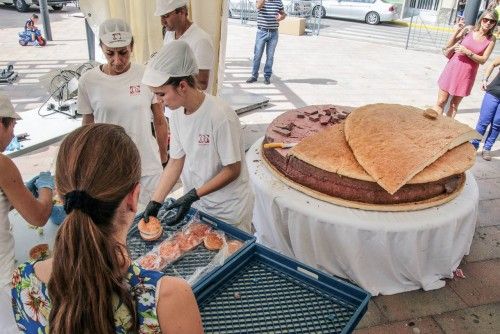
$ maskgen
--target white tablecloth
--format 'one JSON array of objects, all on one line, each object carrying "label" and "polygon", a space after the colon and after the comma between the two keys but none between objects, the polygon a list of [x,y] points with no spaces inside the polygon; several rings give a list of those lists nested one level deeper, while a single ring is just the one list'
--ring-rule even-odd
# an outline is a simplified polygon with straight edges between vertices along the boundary
[{"label": "white tablecloth", "polygon": [[348,278],[374,295],[383,294],[393,294],[418,289],[430,290],[443,287],[445,283],[441,278],[452,277],[453,272],[458,266],[463,256],[468,254],[474,233],[477,215],[479,194],[477,185],[472,173],[467,172],[466,183],[462,192],[457,198],[441,206],[413,212],[386,212],[366,211],[338,206],[311,197],[287,186],[274,176],[263,163],[260,152],[261,138],[249,150],[246,157],[251,183],[255,193],[255,203],[253,220],[256,230],[257,241],[282,253],[295,258],[304,263],[341,277]]}]

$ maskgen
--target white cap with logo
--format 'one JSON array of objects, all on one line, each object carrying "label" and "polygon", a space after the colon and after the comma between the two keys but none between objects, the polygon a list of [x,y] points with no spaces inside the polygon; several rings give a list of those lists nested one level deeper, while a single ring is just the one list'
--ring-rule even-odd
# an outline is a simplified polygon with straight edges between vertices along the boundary
[{"label": "white cap with logo", "polygon": [[145,70],[142,81],[143,84],[153,87],[158,87],[163,85],[171,77],[184,77],[198,74],[198,67],[192,50],[186,42],[179,40],[175,40],[162,47],[153,57],[148,63]]},{"label": "white cap with logo", "polygon": [[21,117],[16,113],[14,108],[11,102],[9,97],[7,95],[0,93],[0,118],[6,117],[11,118],[17,119],[21,119]]},{"label": "white cap with logo", "polygon": [[99,29],[99,38],[103,44],[105,44],[107,47],[116,48],[128,46],[132,41],[132,35],[131,30],[129,26],[126,22],[121,19],[112,18],[107,20],[100,24]]},{"label": "white cap with logo", "polygon": [[185,6],[188,4],[188,0],[156,0],[156,9],[154,15],[157,16],[161,16],[163,15],[171,12],[178,8]]}]

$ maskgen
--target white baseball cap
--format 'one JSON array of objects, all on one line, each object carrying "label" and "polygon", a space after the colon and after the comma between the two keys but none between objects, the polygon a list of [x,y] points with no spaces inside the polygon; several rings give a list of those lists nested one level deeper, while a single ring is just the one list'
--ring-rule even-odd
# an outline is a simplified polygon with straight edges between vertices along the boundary
[{"label": "white baseball cap", "polygon": [[5,117],[17,119],[21,119],[21,118],[18,113],[16,113],[14,108],[11,102],[9,97],[7,95],[0,93],[0,117]]},{"label": "white baseball cap", "polygon": [[148,63],[145,70],[142,81],[143,84],[153,87],[159,87],[166,83],[170,77],[184,77],[198,74],[198,67],[192,50],[186,42],[179,40],[175,40],[162,47],[153,57]]},{"label": "white baseball cap", "polygon": [[161,16],[163,15],[171,12],[178,8],[185,6],[188,4],[188,0],[156,0],[156,9],[154,15],[157,16]]},{"label": "white baseball cap", "polygon": [[99,29],[99,38],[103,44],[105,44],[107,47],[116,48],[128,46],[132,41],[132,35],[131,30],[128,24],[124,21],[120,19],[113,18],[107,20],[100,24]]}]

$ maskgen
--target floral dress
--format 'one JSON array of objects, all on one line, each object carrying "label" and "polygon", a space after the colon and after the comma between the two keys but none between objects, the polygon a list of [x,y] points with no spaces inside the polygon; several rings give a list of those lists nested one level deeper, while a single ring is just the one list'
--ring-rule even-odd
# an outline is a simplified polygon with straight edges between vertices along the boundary
[{"label": "floral dress", "polygon": [[[51,305],[46,284],[42,282],[35,276],[34,267],[35,262],[26,262],[18,267],[14,274],[12,281],[12,305],[16,322],[20,331],[27,333],[40,334],[49,334],[49,329],[48,322]],[[137,320],[139,327],[139,333],[149,334],[150,333],[161,333],[156,311],[156,294],[157,284],[163,275],[161,272],[151,271],[142,268],[133,263],[128,269],[125,280],[130,288],[131,295],[133,296],[137,310]],[[129,333],[132,326],[130,313],[124,304],[115,296],[112,299],[114,308],[115,324],[116,333]]]}]

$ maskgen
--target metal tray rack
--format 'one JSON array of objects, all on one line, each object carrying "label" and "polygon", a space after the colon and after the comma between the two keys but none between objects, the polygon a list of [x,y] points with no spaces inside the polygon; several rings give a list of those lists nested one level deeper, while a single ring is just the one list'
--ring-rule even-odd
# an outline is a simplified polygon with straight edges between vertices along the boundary
[{"label": "metal tray rack", "polygon": [[266,247],[256,244],[252,244],[212,274],[201,284],[194,288],[202,317],[205,333],[287,333],[351,333],[366,311],[370,297],[369,293],[347,282],[321,272],[277,253]]},{"label": "metal tray rack", "polygon": [[[134,260],[147,253],[173,234],[184,227],[191,219],[195,214],[199,214],[200,220],[204,223],[211,225],[213,229],[219,230],[223,232],[232,239],[236,239],[244,242],[244,246],[229,258],[234,257],[255,241],[255,237],[204,213],[191,208],[186,217],[178,224],[174,226],[167,226],[165,223],[168,217],[175,216],[177,209],[166,211],[165,207],[172,203],[173,199],[168,199],[163,205],[159,212],[158,216],[163,227],[163,234],[158,240],[152,241],[146,241],[141,238],[138,229],[138,223],[142,217],[142,213],[137,215],[127,235],[127,245],[131,258]],[[202,244],[186,253],[178,260],[162,269],[162,271],[168,275],[186,278],[192,275],[198,269],[207,266],[215,256],[217,252],[207,250]],[[201,284],[209,275],[205,272],[200,279],[194,285]]]}]

